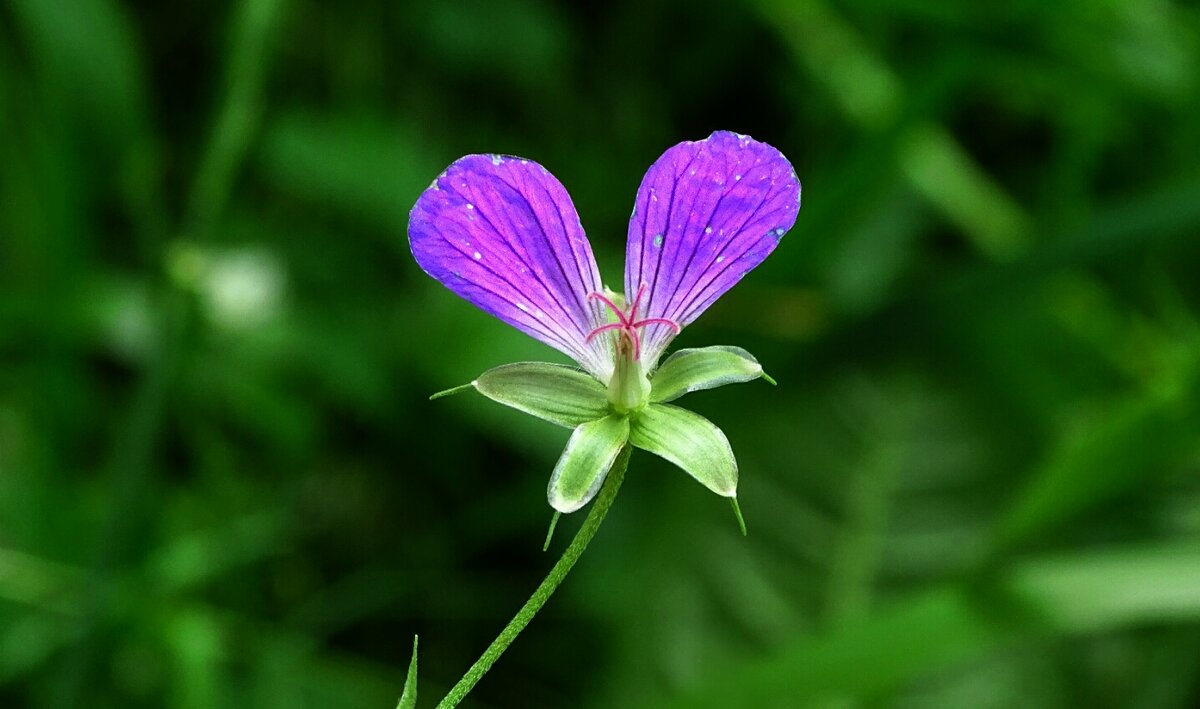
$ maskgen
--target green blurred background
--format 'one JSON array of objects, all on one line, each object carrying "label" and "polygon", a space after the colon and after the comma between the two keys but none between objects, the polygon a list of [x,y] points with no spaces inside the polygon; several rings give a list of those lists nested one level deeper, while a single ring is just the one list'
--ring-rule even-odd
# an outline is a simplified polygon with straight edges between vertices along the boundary
[{"label": "green blurred background", "polygon": [[[550,514],[544,486],[568,433],[470,395],[429,402],[427,396],[507,361],[564,359],[453,296],[418,270],[407,249],[406,215],[420,192],[453,159],[471,152],[514,153],[542,162],[571,190],[608,282],[619,286],[627,218],[642,171],[669,145],[728,128],[774,144],[792,160],[805,187],[799,222],[772,257],[677,341],[679,345],[740,344],[778,379],[692,395],[687,404],[723,426],[739,458],[749,538],[741,539],[727,505],[665,463],[639,452],[608,521],[566,585],[469,699],[474,707],[1197,707],[1200,687],[1200,8],[1157,0],[748,2],[617,0],[595,8],[529,0],[411,2],[2,0],[0,17],[0,707],[391,707],[401,689],[413,634],[420,633],[422,707],[456,680],[518,607],[554,559],[539,550]],[[559,526],[559,550],[582,519],[577,514]]]}]

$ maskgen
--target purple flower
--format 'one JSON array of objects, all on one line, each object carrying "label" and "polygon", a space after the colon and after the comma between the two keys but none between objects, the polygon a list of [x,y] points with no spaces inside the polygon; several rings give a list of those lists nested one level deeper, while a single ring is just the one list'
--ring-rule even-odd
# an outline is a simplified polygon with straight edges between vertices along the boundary
[{"label": "purple flower", "polygon": [[[763,376],[755,360],[737,347],[679,351],[655,374],[659,358],[675,336],[771,253],[796,220],[802,187],[789,161],[775,148],[742,135],[720,131],[701,141],[681,143],[667,150],[648,170],[638,191],[629,223],[623,296],[604,290],[592,251],[575,208],[562,184],[542,166],[526,159],[496,155],[470,155],[457,160],[420,196],[410,215],[409,236],[413,256],[427,273],[472,304],[570,356],[607,391],[608,406],[587,410],[601,417],[627,418],[625,437],[638,447],[650,420],[667,410],[685,411],[662,403],[692,390]],[[548,415],[532,404],[521,405],[480,385],[483,377],[471,384],[491,397],[561,424],[581,427],[596,418]],[[675,357],[695,352],[668,379],[669,394],[659,395],[658,380]],[[701,480],[722,494],[732,497],[737,475],[733,467],[733,485]],[[528,377],[521,386],[537,388],[537,377]],[[714,357],[729,366],[713,370]],[[646,405],[660,407],[652,415]]]}]

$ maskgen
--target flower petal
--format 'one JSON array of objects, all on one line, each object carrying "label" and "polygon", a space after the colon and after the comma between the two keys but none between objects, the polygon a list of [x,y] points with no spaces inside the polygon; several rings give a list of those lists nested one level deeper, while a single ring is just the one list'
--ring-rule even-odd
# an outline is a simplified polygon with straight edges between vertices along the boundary
[{"label": "flower petal", "polygon": [[548,499],[551,506],[559,512],[568,513],[578,510],[595,496],[622,448],[629,438],[630,426],[628,418],[614,414],[597,420],[584,423],[576,427],[552,474],[548,487]]},{"label": "flower petal", "polygon": [[[639,189],[628,232],[625,280],[626,296],[632,299],[643,282],[647,287],[638,318],[667,318],[685,327],[771,253],[795,221],[800,205],[801,185],[789,161],[776,148],[738,134],[718,130],[705,140],[681,143],[667,150],[648,170]],[[666,324],[647,325],[642,344],[642,362],[651,367],[674,334]]]},{"label": "flower petal", "polygon": [[602,288],[596,263],[576,211],[563,185],[539,164],[524,159],[495,155],[469,155],[453,163],[420,197],[410,214],[409,237],[411,250],[421,268],[452,291],[492,315],[572,357],[592,375],[606,381],[612,370],[611,337],[586,341],[587,333],[606,320],[602,305],[586,295]]}]

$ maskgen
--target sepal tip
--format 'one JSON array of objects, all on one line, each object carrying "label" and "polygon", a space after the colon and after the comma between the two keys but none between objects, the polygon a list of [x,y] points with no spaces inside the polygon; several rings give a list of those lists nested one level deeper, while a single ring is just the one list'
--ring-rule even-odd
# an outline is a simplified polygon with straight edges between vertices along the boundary
[{"label": "sepal tip", "polygon": [[476,382],[474,381],[461,385],[432,394],[429,398],[430,401],[456,394],[476,386]]},{"label": "sepal tip", "polygon": [[743,537],[747,537],[747,529],[744,518],[740,509],[740,507],[736,497],[729,497],[731,506],[737,520],[740,531]]},{"label": "sepal tip", "polygon": [[556,510],[553,515],[546,535],[542,550],[543,552],[547,551],[549,547],[558,522],[562,513]]}]

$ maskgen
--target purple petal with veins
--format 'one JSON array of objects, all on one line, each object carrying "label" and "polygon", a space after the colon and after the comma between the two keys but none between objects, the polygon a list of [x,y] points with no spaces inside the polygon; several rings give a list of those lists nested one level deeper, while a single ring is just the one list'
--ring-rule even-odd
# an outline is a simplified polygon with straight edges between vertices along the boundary
[{"label": "purple petal with veins", "polygon": [[[629,227],[626,257],[625,284],[626,297],[631,299],[643,283],[647,288],[637,318],[664,318],[684,327],[693,321],[719,297],[768,256],[796,220],[800,204],[801,185],[789,161],[776,148],[738,134],[718,130],[705,140],[681,143],[667,150],[648,170],[639,189]],[[676,332],[666,324],[647,325],[641,344],[642,362],[652,367]]]},{"label": "purple petal with veins", "polygon": [[607,321],[602,305],[587,298],[588,293],[603,290],[596,263],[571,199],[559,180],[535,162],[514,157],[493,155],[469,155],[453,163],[420,197],[410,214],[409,241],[414,258],[426,272],[461,297],[494,316],[572,357],[586,370],[606,383],[614,367],[611,338],[587,339],[588,332]]}]

